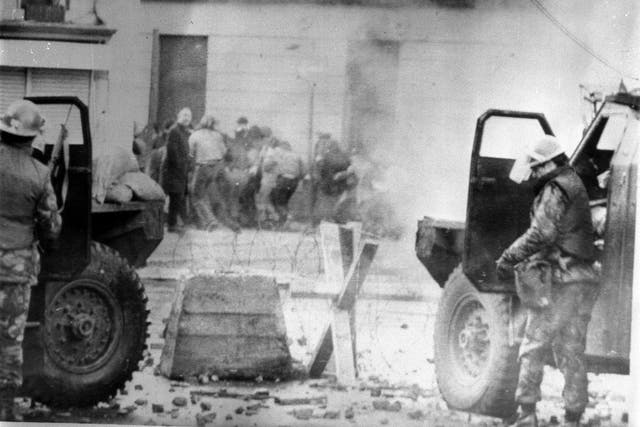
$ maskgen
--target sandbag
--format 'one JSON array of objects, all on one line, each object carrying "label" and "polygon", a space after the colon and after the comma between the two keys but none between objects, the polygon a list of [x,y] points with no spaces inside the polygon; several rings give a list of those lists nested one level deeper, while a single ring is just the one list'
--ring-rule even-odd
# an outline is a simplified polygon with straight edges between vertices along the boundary
[{"label": "sandbag", "polygon": [[147,175],[141,172],[127,172],[119,178],[118,182],[131,188],[135,197],[141,200],[165,200],[165,193],[159,184]]},{"label": "sandbag", "polygon": [[98,203],[103,203],[105,199],[107,191],[110,185],[118,180],[118,178],[127,172],[139,171],[138,163],[132,152],[120,147],[108,146],[110,147],[99,148],[94,152],[93,165],[92,195]]},{"label": "sandbag", "polygon": [[133,197],[133,192],[129,186],[118,183],[113,183],[107,188],[105,197],[104,202],[121,203],[125,203],[131,201]]}]

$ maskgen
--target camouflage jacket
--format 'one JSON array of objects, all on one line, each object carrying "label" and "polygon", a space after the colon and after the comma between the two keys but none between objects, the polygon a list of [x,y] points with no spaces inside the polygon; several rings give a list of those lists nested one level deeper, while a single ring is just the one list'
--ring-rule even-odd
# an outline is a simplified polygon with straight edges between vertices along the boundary
[{"label": "camouflage jacket", "polygon": [[0,142],[0,231],[0,258],[0,281],[11,277],[30,277],[37,273],[37,267],[31,264],[38,264],[37,253],[33,248],[36,241],[55,239],[60,232],[62,221],[58,212],[57,201],[50,180],[49,169],[31,156],[31,146],[15,146]]},{"label": "camouflage jacket", "polygon": [[598,280],[592,265],[593,255],[593,233],[586,191],[575,171],[569,167],[563,167],[541,179],[540,189],[533,203],[531,213],[531,223],[527,231],[505,250],[498,262],[514,265],[527,259],[544,259],[550,262],[554,268],[554,280],[563,283],[574,281]]},{"label": "camouflage jacket", "polygon": [[21,249],[30,248],[35,240],[56,239],[61,227],[61,218],[58,212],[57,201],[50,180],[49,169],[32,157],[30,147],[13,146],[5,143],[0,143],[0,228],[2,232],[0,239],[0,249]]}]

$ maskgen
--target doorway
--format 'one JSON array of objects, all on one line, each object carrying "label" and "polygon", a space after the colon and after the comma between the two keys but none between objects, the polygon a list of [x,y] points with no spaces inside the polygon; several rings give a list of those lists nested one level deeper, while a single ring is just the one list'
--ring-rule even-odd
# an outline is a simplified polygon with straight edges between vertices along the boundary
[{"label": "doorway", "polygon": [[193,114],[194,121],[200,120],[205,111],[206,99],[207,50],[207,36],[191,36],[159,35],[159,42],[158,99],[157,104],[157,123],[163,123],[167,120],[175,120],[177,112],[184,107],[189,107]]}]

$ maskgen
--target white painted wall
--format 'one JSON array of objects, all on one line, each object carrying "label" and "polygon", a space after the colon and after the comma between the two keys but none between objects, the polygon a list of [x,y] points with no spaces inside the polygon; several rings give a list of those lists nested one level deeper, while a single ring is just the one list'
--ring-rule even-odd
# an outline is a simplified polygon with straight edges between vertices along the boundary
[{"label": "white painted wall", "polygon": [[[592,57],[553,25],[529,2],[479,1],[476,9],[455,10],[432,7],[412,9],[387,9],[338,6],[237,4],[208,2],[183,4],[105,0],[98,2],[98,12],[108,25],[119,29],[109,45],[116,59],[110,72],[110,115],[115,125],[112,138],[121,141],[130,130],[134,120],[142,124],[147,121],[151,57],[151,34],[155,27],[163,34],[209,35],[209,52],[207,82],[207,108],[220,120],[222,129],[231,133],[238,115],[247,115],[252,122],[269,125],[301,151],[306,151],[309,81],[316,81],[315,129],[341,135],[347,40],[371,37],[401,41],[397,103],[397,141],[392,144],[392,154],[383,157],[400,167],[394,186],[409,190],[397,193],[400,204],[414,207],[405,213],[409,221],[426,213],[464,217],[469,156],[476,117],[489,107],[545,111],[556,132],[569,147],[576,144],[582,125],[579,84],[586,83],[616,87],[622,76]],[[541,1],[563,26],[609,63],[625,73],[634,73],[639,62],[639,15],[634,1],[598,2],[545,0]],[[631,87],[640,85],[626,76],[625,81]]]}]

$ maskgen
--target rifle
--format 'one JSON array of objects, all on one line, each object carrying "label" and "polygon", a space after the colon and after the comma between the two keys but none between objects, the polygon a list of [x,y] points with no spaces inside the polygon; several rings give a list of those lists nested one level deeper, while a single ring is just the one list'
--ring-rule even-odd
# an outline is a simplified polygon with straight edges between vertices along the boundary
[{"label": "rifle", "polygon": [[68,188],[68,163],[69,159],[68,146],[65,142],[68,136],[68,131],[65,124],[61,124],[58,137],[53,147],[48,165],[51,175],[51,180],[57,200],[60,213],[63,210]]}]

